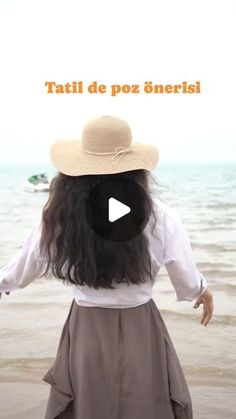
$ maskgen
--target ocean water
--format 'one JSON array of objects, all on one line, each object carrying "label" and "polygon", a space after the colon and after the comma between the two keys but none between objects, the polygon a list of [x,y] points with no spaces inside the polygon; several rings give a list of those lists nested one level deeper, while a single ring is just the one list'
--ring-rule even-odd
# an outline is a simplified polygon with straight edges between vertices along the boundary
[{"label": "ocean water", "polygon": [[[154,174],[158,182],[157,195],[177,211],[181,217],[187,229],[191,242],[195,260],[199,269],[205,276],[214,294],[216,302],[216,316],[222,322],[230,323],[236,321],[236,306],[235,302],[236,290],[236,164],[218,165],[159,165]],[[55,169],[51,166],[41,165],[35,166],[20,166],[1,165],[0,171],[0,268],[8,263],[11,259],[21,248],[25,236],[33,224],[40,215],[43,207],[48,198],[48,192],[25,192],[23,186],[25,181],[30,174],[45,172],[52,178],[56,173]],[[173,299],[168,297],[170,290],[169,283],[164,269],[161,273],[155,292],[163,296],[162,307],[168,310],[173,310]],[[184,301],[181,306],[177,303],[174,308],[183,311],[187,306]]]}]

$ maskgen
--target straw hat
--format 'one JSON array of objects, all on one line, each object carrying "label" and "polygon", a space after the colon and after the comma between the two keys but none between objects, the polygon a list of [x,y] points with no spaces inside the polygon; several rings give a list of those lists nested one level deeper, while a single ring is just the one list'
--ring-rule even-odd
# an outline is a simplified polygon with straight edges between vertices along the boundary
[{"label": "straw hat", "polygon": [[132,135],[131,130],[128,124],[125,120],[111,116],[101,116],[103,117],[94,118],[88,121],[83,128],[81,140],[57,140],[51,146],[50,151],[50,155],[53,165],[62,173],[72,176],[77,176],[89,174],[109,174],[125,172],[130,170],[145,169],[149,171],[153,170],[157,163],[159,158],[159,153],[158,148],[151,144],[132,143]]}]

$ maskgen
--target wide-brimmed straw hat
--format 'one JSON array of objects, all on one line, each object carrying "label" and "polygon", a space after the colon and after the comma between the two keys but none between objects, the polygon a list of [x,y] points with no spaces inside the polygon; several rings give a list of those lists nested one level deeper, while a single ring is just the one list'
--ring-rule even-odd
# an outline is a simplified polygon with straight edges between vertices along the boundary
[{"label": "wide-brimmed straw hat", "polygon": [[123,119],[111,116],[101,116],[101,117],[90,119],[83,128],[81,140],[67,140],[63,139],[55,141],[51,146],[50,151],[50,156],[53,164],[61,173],[72,176],[77,176],[91,174],[109,174],[125,172],[131,170],[144,169],[151,171],[154,169],[159,159],[159,151],[157,147],[151,144],[133,143],[131,130],[129,124]]}]

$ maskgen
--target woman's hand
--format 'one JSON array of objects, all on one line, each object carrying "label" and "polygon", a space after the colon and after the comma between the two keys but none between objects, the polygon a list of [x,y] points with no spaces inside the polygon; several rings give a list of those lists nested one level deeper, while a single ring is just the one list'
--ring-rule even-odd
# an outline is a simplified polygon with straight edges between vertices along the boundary
[{"label": "woman's hand", "polygon": [[[11,292],[6,292],[7,295],[11,294],[9,293]],[[0,292],[0,300],[1,298],[2,292],[1,294]]]},{"label": "woman's hand", "polygon": [[213,313],[213,294],[209,288],[207,288],[202,295],[198,297],[194,305],[193,304],[193,308],[197,308],[201,305],[199,304],[203,304],[203,311],[201,320],[201,324],[205,325],[206,327],[211,318]]}]

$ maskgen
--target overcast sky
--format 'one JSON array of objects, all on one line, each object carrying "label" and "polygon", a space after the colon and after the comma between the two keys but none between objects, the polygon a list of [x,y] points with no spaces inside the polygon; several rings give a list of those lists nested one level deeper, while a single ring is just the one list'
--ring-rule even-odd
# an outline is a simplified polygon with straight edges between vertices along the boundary
[{"label": "overcast sky", "polygon": [[[155,143],[160,149],[160,163],[181,162],[193,163],[236,162],[236,140],[235,115],[236,89],[235,74],[236,4],[235,0],[161,1],[123,1],[101,0],[97,1],[49,0],[0,0],[0,54],[1,60],[0,77],[1,81],[0,102],[1,113],[0,132],[0,163],[49,163],[49,146],[57,138],[80,138],[83,125],[91,117],[103,115],[113,115],[125,118],[130,123],[134,141]],[[84,86],[95,80],[102,84],[143,84],[147,79],[155,83],[178,84],[185,80],[190,82],[201,81],[202,94],[138,94],[121,94],[112,98],[109,93],[97,95],[81,94],[47,94],[44,82],[54,81],[60,84],[75,81],[84,81]]]}]

